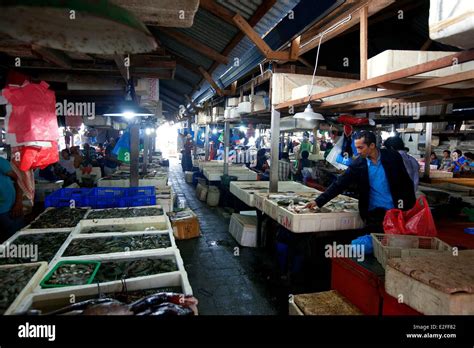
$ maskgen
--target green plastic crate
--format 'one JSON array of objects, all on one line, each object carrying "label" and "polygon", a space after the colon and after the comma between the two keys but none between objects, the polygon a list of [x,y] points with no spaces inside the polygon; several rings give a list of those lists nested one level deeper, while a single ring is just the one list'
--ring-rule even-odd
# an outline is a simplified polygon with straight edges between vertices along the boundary
[{"label": "green plastic crate", "polygon": [[[41,282],[40,285],[43,288],[54,288],[71,286],[84,285],[91,284],[95,276],[99,269],[101,262],[97,261],[77,260],[67,260],[58,262],[55,266],[46,276]],[[46,284],[58,268],[66,264],[95,264],[96,266],[86,283],[82,284]]]}]

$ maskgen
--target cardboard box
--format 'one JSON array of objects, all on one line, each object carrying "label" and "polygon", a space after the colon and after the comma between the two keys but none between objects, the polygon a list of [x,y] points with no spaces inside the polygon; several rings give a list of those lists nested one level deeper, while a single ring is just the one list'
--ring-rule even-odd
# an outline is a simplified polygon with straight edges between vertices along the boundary
[{"label": "cardboard box", "polygon": [[179,212],[168,213],[171,223],[173,231],[175,238],[179,240],[195,238],[200,236],[200,232],[199,221],[196,215],[191,211],[191,210],[187,209]]}]

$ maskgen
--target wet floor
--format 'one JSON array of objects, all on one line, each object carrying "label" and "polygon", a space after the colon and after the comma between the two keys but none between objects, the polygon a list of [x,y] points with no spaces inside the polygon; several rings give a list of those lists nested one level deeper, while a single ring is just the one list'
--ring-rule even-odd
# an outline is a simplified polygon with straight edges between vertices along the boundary
[{"label": "wet floor", "polygon": [[228,232],[230,216],[222,207],[212,208],[197,199],[194,186],[185,182],[181,167],[177,161],[170,163],[170,182],[176,193],[185,196],[187,206],[197,214],[200,223],[201,237],[177,242],[195,296],[199,301],[199,311],[201,315],[286,315],[288,310],[288,293],[284,286],[273,277],[275,265],[272,254],[266,249],[240,247]]}]

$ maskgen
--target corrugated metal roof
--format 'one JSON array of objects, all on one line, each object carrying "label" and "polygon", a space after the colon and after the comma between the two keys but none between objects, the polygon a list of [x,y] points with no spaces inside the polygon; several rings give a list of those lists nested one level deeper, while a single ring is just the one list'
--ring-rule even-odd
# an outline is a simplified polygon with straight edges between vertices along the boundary
[{"label": "corrugated metal roof", "polygon": [[[262,18],[255,26],[254,29],[258,34],[262,36],[276,26],[301,0],[278,0],[275,4]],[[241,65],[244,61],[246,66],[254,66],[259,63],[263,57],[258,50],[256,52],[252,50],[256,46],[246,37],[230,52],[229,57],[239,57]],[[218,66],[212,75],[215,81],[225,86],[230,85],[235,79],[235,75],[240,69],[233,67],[234,61],[232,60],[227,66],[223,65]],[[211,87],[207,81],[193,94],[193,99],[197,99],[198,102],[208,99],[213,94],[212,91],[206,91]],[[219,2],[224,6],[234,11],[227,1],[220,0]],[[261,3],[261,1],[254,1],[250,2],[246,1],[247,7],[251,3]],[[242,3],[239,1],[232,1],[234,7],[236,3]],[[244,18],[243,11],[239,11]],[[247,20],[252,16],[247,16]],[[223,76],[225,73],[227,77]]]},{"label": "corrugated metal roof", "polygon": [[230,10],[234,12],[237,12],[248,21],[263,1],[261,0],[217,0],[216,2]]}]

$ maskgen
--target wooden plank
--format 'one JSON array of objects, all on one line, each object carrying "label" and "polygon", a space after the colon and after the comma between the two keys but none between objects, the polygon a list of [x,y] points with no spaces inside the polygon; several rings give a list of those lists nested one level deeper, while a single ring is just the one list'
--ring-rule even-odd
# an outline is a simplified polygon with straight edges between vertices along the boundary
[{"label": "wooden plank", "polygon": [[[303,34],[301,40],[300,55],[304,54],[318,46],[319,42],[319,38],[315,40],[314,38],[320,33],[321,33],[345,18],[349,15],[351,15],[351,20],[337,29],[328,34],[323,37],[322,42],[323,43],[337,36],[358,24],[360,20],[360,9],[368,5],[368,17],[378,12],[393,3],[396,0],[370,0],[356,1],[352,0],[347,2],[347,4],[341,5],[341,9],[336,9],[337,17],[331,13]],[[334,18],[334,19],[328,22],[328,18]],[[322,26],[321,23],[325,23]]]},{"label": "wooden plank", "polygon": [[[322,108],[329,107],[340,106],[352,103],[352,102],[399,95],[422,90],[428,86],[437,86],[449,84],[456,82],[460,82],[472,79],[474,79],[474,70],[467,73],[460,73],[440,78],[436,78],[409,85],[404,85],[405,87],[399,90],[386,90],[366,93],[366,94],[349,97],[345,97],[338,100],[325,102],[323,101],[318,107]],[[423,100],[423,96],[419,97]]]},{"label": "wooden plank", "polygon": [[160,31],[165,34],[176,40],[182,44],[200,53],[213,60],[222,64],[226,64],[227,65],[229,61],[228,57],[221,54],[213,49],[194,39],[180,32],[166,28],[160,28]]},{"label": "wooden plank", "polygon": [[56,65],[63,68],[70,69],[72,66],[71,59],[63,52],[59,50],[47,48],[36,45],[32,45],[31,48],[33,54],[36,54],[43,58],[46,61]]},{"label": "wooden plank", "polygon": [[233,20],[234,12],[231,11],[217,3],[213,0],[200,0],[200,2],[199,6],[204,9],[210,12],[216,16],[234,26],[236,26],[235,22]]},{"label": "wooden plank", "polygon": [[298,36],[298,37],[293,40],[292,39],[291,45],[290,52],[289,56],[290,60],[294,61],[298,60],[299,52],[299,48],[300,44],[301,36]]},{"label": "wooden plank", "polygon": [[360,11],[360,80],[367,80],[367,64],[368,52],[367,54],[368,48],[368,7],[364,6]]},{"label": "wooden plank", "polygon": [[115,55],[114,58],[115,63],[122,76],[127,83],[129,78],[127,71],[127,69],[125,66],[125,56],[121,55]]},{"label": "wooden plank", "polygon": [[[318,99],[345,93],[364,88],[376,86],[380,84],[424,73],[430,71],[444,68],[453,64],[453,60],[459,64],[468,61],[474,60],[474,51],[463,51],[442,58],[396,71],[386,74],[362,81],[357,82],[344,86],[336,88],[306,97],[281,103],[276,106],[277,109],[282,109],[291,106],[297,106],[306,104],[311,100]],[[430,79],[430,80],[422,82],[421,81],[419,86],[430,87],[436,86],[435,79]],[[448,81],[453,75],[450,76],[439,78]]]},{"label": "wooden plank", "polygon": [[213,79],[212,77],[204,68],[200,67],[199,68],[199,69],[204,78],[206,79],[219,96],[223,96],[224,94],[222,90],[216,83]]},{"label": "wooden plank", "polygon": [[259,50],[263,53],[265,57],[268,57],[272,50],[264,40],[259,36],[245,19],[239,14],[235,14],[233,17],[233,21],[240,30],[244,32],[247,37],[254,43]]}]

